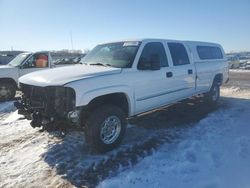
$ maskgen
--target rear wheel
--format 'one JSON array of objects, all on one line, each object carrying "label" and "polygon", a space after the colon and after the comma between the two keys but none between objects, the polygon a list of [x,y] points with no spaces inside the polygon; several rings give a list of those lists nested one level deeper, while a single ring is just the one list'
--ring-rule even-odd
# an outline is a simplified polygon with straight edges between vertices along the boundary
[{"label": "rear wheel", "polygon": [[205,96],[206,100],[210,103],[215,104],[217,103],[220,97],[220,87],[219,83],[215,82],[214,82],[209,92],[205,94]]},{"label": "rear wheel", "polygon": [[92,111],[89,116],[86,122],[85,127],[85,136],[87,144],[89,145],[91,150],[95,152],[106,152],[111,150],[117,147],[121,142],[124,136],[126,129],[127,123],[125,114],[119,107],[112,105],[104,105]]},{"label": "rear wheel", "polygon": [[16,89],[14,85],[13,84],[2,82],[4,83],[0,83],[0,101],[5,101],[10,100],[14,98],[16,93]]}]

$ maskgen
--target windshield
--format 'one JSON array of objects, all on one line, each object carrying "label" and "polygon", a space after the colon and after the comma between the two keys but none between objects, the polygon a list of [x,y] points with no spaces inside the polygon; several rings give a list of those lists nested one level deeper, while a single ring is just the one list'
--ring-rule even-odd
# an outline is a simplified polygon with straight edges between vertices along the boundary
[{"label": "windshield", "polygon": [[13,66],[17,66],[21,64],[27,57],[29,54],[27,53],[24,53],[20,54],[17,56],[11,61],[10,61],[8,65]]},{"label": "windshield", "polygon": [[120,42],[104,44],[96,46],[93,50],[89,51],[91,52],[85,56],[81,61],[81,63],[91,65],[109,66],[121,68],[130,68],[132,65],[136,54],[139,47],[140,43],[136,41],[137,42]]}]

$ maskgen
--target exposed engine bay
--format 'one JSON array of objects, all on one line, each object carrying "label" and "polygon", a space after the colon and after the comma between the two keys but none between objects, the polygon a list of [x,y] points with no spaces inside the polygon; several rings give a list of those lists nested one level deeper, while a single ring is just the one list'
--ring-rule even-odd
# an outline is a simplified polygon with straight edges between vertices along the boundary
[{"label": "exposed engine bay", "polygon": [[14,103],[18,110],[18,113],[24,115],[28,119],[32,120],[31,125],[33,127],[39,127],[44,126],[42,127],[50,126],[50,124],[61,122],[68,123],[78,123],[79,118],[80,114],[80,110],[77,110],[75,106],[75,92],[72,88],[61,86],[55,86],[41,87],[28,85],[20,83],[20,89],[23,93],[21,98]]}]

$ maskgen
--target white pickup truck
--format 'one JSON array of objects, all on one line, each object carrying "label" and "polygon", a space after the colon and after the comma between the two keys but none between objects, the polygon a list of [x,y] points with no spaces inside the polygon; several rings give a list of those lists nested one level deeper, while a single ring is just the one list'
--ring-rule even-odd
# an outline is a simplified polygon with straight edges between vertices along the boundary
[{"label": "white pickup truck", "polygon": [[20,54],[12,60],[9,64],[1,66],[0,67],[0,101],[3,101],[13,99],[15,95],[17,87],[18,79],[20,77],[24,75],[35,71],[52,68],[53,67],[50,52],[39,52],[33,53],[29,52],[25,52]]},{"label": "white pickup truck", "polygon": [[109,151],[119,145],[125,133],[128,118],[156,109],[199,94],[205,94],[207,100],[214,104],[218,101],[220,94],[220,85],[228,80],[228,66],[223,49],[220,45],[212,43],[155,39],[145,39],[141,40],[124,41],[102,44],[97,46],[82,60],[81,64],[71,67],[66,67],[33,73],[24,76],[19,79],[20,88],[23,93],[22,98],[18,100],[15,104],[21,114],[27,118],[32,119],[31,124],[34,127],[41,127],[48,129],[52,126],[59,126],[64,123],[67,122],[77,126],[84,126],[86,140],[93,150],[101,152]]},{"label": "white pickup truck", "polygon": [[29,52],[21,53],[10,62],[6,65],[2,66],[0,66],[0,101],[4,101],[13,99],[16,93],[18,82],[18,78],[26,74],[37,71],[50,69],[52,68],[56,68],[64,66],[69,66],[73,65],[74,61],[72,60],[73,63],[69,62],[71,61],[61,64],[56,64],[52,57],[50,52],[46,51],[40,51],[42,52],[37,52],[33,53]]}]

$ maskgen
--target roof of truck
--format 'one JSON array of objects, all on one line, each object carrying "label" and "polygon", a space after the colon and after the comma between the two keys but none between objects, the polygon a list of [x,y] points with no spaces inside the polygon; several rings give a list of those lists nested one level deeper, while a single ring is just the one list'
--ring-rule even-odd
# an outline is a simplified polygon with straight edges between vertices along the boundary
[{"label": "roof of truck", "polygon": [[221,46],[217,43],[209,42],[201,41],[197,41],[181,40],[168,39],[154,38],[143,38],[139,39],[129,39],[121,40],[113,41],[102,43],[101,44],[113,43],[118,42],[144,42],[149,41],[147,42],[152,41],[160,41],[175,42],[182,42],[190,45],[191,44],[200,44],[200,45],[204,44],[208,45],[212,45]]}]

